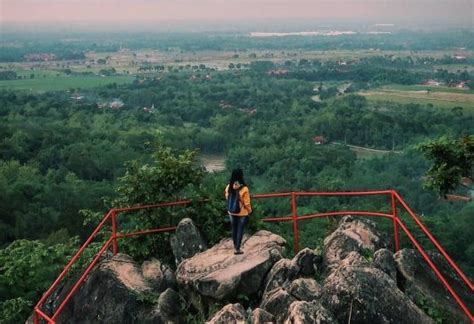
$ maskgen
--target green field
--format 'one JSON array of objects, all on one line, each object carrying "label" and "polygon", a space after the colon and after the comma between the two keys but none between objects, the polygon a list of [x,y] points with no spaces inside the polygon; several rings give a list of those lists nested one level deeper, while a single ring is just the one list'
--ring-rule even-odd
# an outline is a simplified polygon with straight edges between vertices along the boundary
[{"label": "green field", "polygon": [[456,88],[445,86],[438,86],[416,85],[408,85],[390,84],[392,85],[383,86],[379,88],[374,90],[390,90],[413,91],[418,91],[427,90],[433,92],[444,92],[451,93],[470,94],[474,94],[474,89],[464,89]]},{"label": "green field", "polygon": [[368,95],[363,93],[358,93],[365,96],[369,101],[378,102],[393,102],[403,104],[415,104],[426,105],[431,104],[435,107],[442,108],[446,108],[450,109],[456,107],[462,107],[467,112],[474,113],[474,103],[466,103],[443,101],[438,100],[434,99],[429,99],[406,97],[396,96],[388,94],[372,94]]},{"label": "green field", "polygon": [[0,89],[19,90],[23,90],[36,92],[53,91],[67,90],[72,88],[76,89],[80,88],[81,89],[103,86],[114,83],[119,84],[131,83],[135,77],[133,76],[105,76],[105,77],[93,75],[81,76],[57,76],[47,75],[44,77],[37,77],[35,72],[35,79],[24,79],[16,80],[0,81]]},{"label": "green field", "polygon": [[434,86],[412,85],[408,86],[402,85],[390,85],[367,91],[359,92],[359,94],[365,97],[370,101],[375,102],[392,102],[402,104],[410,104],[431,105],[434,107],[449,109],[456,107],[462,107],[465,112],[474,113],[474,91],[469,89],[460,89],[443,86]]}]

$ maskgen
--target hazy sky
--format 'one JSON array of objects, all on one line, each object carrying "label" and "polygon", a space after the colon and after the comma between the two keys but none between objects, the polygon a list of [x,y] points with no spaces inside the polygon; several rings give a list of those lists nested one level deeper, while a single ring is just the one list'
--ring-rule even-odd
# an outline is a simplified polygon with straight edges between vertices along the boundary
[{"label": "hazy sky", "polygon": [[112,22],[122,23],[133,22],[156,22],[174,20],[209,20],[218,21],[233,20],[298,19],[367,21],[383,23],[436,21],[473,25],[474,14],[473,7],[474,0],[0,0],[0,19],[2,23],[55,23],[62,22],[85,23],[85,22],[110,24]]}]

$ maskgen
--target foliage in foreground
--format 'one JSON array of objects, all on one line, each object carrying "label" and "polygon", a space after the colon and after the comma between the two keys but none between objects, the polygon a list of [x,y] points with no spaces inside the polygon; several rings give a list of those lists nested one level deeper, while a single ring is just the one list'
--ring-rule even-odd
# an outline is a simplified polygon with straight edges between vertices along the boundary
[{"label": "foliage in foreground", "polygon": [[0,322],[5,323],[17,323],[24,319],[31,313],[33,305],[38,299],[49,287],[51,283],[62,269],[71,253],[73,244],[59,244],[49,247],[39,241],[17,240],[6,248],[0,250]]}]

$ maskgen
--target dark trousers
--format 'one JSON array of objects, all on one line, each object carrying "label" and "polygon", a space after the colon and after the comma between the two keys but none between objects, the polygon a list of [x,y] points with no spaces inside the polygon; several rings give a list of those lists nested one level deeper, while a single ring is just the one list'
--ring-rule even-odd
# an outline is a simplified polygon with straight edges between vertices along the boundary
[{"label": "dark trousers", "polygon": [[244,232],[244,228],[248,221],[248,216],[235,216],[229,215],[230,220],[232,229],[232,237],[234,245],[235,250],[240,250],[242,239]]}]

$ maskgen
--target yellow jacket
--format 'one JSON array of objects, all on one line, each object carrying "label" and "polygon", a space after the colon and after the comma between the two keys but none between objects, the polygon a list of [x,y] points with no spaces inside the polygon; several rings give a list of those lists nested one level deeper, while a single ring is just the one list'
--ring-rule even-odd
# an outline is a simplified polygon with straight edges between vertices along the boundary
[{"label": "yellow jacket", "polygon": [[[234,214],[229,212],[230,215],[239,216],[248,216],[252,211],[250,199],[250,195],[249,190],[247,186],[243,186],[239,192],[240,199],[240,213],[236,214]],[[229,192],[228,194],[229,185],[227,185],[224,192],[226,200],[227,199],[228,199]],[[238,187],[234,189],[238,189],[240,187]]]}]

